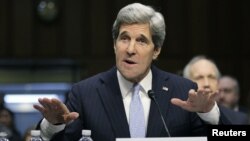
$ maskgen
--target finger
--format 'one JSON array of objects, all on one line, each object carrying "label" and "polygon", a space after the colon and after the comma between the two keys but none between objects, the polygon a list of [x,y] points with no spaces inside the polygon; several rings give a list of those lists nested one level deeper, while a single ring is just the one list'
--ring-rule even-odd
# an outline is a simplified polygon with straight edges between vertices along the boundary
[{"label": "finger", "polygon": [[[51,108],[49,108],[47,103],[50,103],[50,100],[47,98],[40,98],[39,97],[38,102],[41,104],[39,105],[41,110],[41,107],[43,111],[41,112],[44,112],[50,109]],[[36,105],[35,107],[39,108],[37,104],[36,103],[37,107]]]},{"label": "finger", "polygon": [[50,106],[51,102],[50,99],[46,98],[39,98],[38,100],[39,102],[45,109],[50,110],[51,109]]},{"label": "finger", "polygon": [[35,104],[34,106],[33,104],[33,108],[34,108],[40,112],[45,118],[46,116],[46,115],[48,112],[45,108],[39,105]]},{"label": "finger", "polygon": [[204,90],[203,89],[199,89],[197,92],[197,96],[199,96],[200,97],[205,95],[204,92]]},{"label": "finger", "polygon": [[76,112],[71,112],[73,113],[70,113],[64,116],[64,120],[67,124],[68,123],[78,118],[79,116],[80,115]]},{"label": "finger", "polygon": [[197,93],[194,91],[190,90],[188,96],[188,100],[187,101],[191,102],[195,101],[196,97],[197,97]]},{"label": "finger", "polygon": [[183,101],[179,99],[175,98],[172,98],[171,101],[171,103],[182,108],[183,109],[189,111],[195,111],[195,107],[196,109],[195,105],[192,104],[187,101]]},{"label": "finger", "polygon": [[65,104],[59,100],[57,99],[52,99],[51,101],[53,105],[56,109],[62,110],[66,115],[67,113],[68,115],[69,111]]},{"label": "finger", "polygon": [[212,98],[210,99],[217,99],[215,98],[219,96],[219,91],[214,92],[213,95],[212,93],[210,97]]},{"label": "finger", "polygon": [[38,99],[39,103],[50,103],[51,100],[47,98],[40,98]]},{"label": "finger", "polygon": [[188,93],[195,93],[195,90],[194,89],[190,89]]},{"label": "finger", "polygon": [[186,102],[180,99],[176,98],[172,98],[171,101],[171,103],[177,106],[181,107],[185,107],[186,106]]},{"label": "finger", "polygon": [[51,99],[51,108],[54,110],[61,110],[63,109],[59,106],[61,106],[60,102],[61,103],[59,100],[55,99]]},{"label": "finger", "polygon": [[213,92],[212,89],[208,88],[206,88],[203,90],[207,93],[212,93]]},{"label": "finger", "polygon": [[200,89],[196,92],[203,95],[208,95],[212,93],[213,92],[210,88],[206,88],[204,89]]},{"label": "finger", "polygon": [[42,113],[44,113],[44,108],[36,104],[32,106],[37,110]]},{"label": "finger", "polygon": [[[46,109],[51,111],[52,110],[59,110],[57,109],[61,110],[64,109],[62,110],[66,109],[62,106],[65,105],[60,101],[58,99],[52,98],[53,99],[44,98],[43,103],[43,104],[46,108]],[[62,107],[64,108],[61,108]]]},{"label": "finger", "polygon": [[212,91],[210,89],[206,88],[207,89],[202,89],[197,91],[197,95],[200,96],[205,97],[209,97],[212,93]]},{"label": "finger", "polygon": [[51,98],[51,103],[54,105],[56,105],[60,107],[63,107],[64,103],[57,99],[53,98],[52,100]]}]

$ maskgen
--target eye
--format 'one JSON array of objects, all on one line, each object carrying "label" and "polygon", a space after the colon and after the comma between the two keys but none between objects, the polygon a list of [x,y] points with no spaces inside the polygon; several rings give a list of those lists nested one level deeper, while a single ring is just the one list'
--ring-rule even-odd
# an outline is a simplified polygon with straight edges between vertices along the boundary
[{"label": "eye", "polygon": [[210,74],[209,79],[216,80],[217,79],[215,75],[211,75]]},{"label": "eye", "polygon": [[148,41],[146,38],[142,37],[139,38],[135,40],[141,45],[147,45]]},{"label": "eye", "polygon": [[125,35],[124,36],[120,36],[120,40],[124,41],[129,40],[129,37]]},{"label": "eye", "polygon": [[195,79],[193,80],[200,80],[204,78],[202,76],[198,76],[193,78]]},{"label": "eye", "polygon": [[142,38],[138,40],[138,42],[145,43],[146,43],[145,39]]}]

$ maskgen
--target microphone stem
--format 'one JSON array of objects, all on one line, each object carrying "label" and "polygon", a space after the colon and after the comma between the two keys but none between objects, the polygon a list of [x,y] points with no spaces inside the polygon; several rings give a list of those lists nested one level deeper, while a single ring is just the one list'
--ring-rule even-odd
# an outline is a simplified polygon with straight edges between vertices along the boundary
[{"label": "microphone stem", "polygon": [[158,103],[158,101],[157,103],[155,97],[153,97],[153,100],[154,102],[157,106],[157,108],[160,114],[161,119],[163,123],[165,129],[169,137],[171,137],[171,136],[167,127],[162,113],[160,109],[160,107]]}]

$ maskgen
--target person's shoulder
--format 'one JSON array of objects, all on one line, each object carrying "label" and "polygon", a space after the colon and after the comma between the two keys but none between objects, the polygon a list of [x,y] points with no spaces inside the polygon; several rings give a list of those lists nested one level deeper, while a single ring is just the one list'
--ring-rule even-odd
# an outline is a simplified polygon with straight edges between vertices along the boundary
[{"label": "person's shoulder", "polygon": [[89,85],[93,84],[93,85],[97,84],[104,79],[110,76],[112,76],[117,73],[114,72],[116,72],[116,68],[114,67],[112,67],[112,68],[106,71],[104,71],[89,77],[84,79],[80,81],[75,83],[76,84],[73,84],[77,86],[78,85],[91,84]]},{"label": "person's shoulder", "polygon": [[248,111],[247,107],[246,107],[240,105],[239,107],[239,111],[244,113],[247,114],[248,112]]},{"label": "person's shoulder", "polygon": [[187,83],[194,84],[194,82],[186,78],[184,78],[184,77],[177,74],[166,71],[163,70],[158,68],[154,67],[154,70],[158,73],[160,77],[168,79],[168,80],[180,83]]},{"label": "person's shoulder", "polygon": [[220,112],[226,116],[231,123],[232,124],[247,124],[248,122],[248,115],[245,113],[237,111],[235,111],[231,109],[225,107],[221,105],[218,105],[220,109]]}]

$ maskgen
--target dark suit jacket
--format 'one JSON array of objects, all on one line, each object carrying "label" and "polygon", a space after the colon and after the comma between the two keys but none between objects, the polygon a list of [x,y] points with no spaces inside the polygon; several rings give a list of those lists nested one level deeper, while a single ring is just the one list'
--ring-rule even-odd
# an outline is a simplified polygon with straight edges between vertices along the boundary
[{"label": "dark suit jacket", "polygon": [[[73,85],[72,90],[68,98],[67,105],[70,110],[78,112],[80,114],[79,118],[70,124],[68,124],[64,130],[54,136],[53,140],[58,141],[76,141],[80,138],[82,129],[90,129],[92,132],[92,137],[94,141],[115,141],[116,138],[120,137],[130,137],[129,126],[127,121],[124,107],[122,97],[117,78],[116,66],[108,71],[96,75]],[[153,66],[152,69],[153,80],[152,84],[152,88],[156,95],[156,98],[159,103],[167,125],[169,129],[171,136],[201,136],[206,135],[206,124],[198,117],[196,113],[186,111],[170,103],[170,99],[175,97],[184,100],[186,100],[188,96],[188,91],[191,89],[197,89],[197,85],[190,81],[179,76],[162,71]],[[167,134],[164,129],[159,113],[155,104],[151,102],[149,117],[146,137],[167,137]],[[223,118],[223,113],[220,122],[230,122]],[[167,86],[168,91],[162,89]]]},{"label": "dark suit jacket", "polygon": [[248,123],[248,121],[249,119],[247,114],[242,112],[235,111],[231,109],[221,106],[218,107],[220,107],[220,111],[224,113],[223,114],[227,117],[228,121],[231,121],[229,122],[235,125],[247,125]]}]

